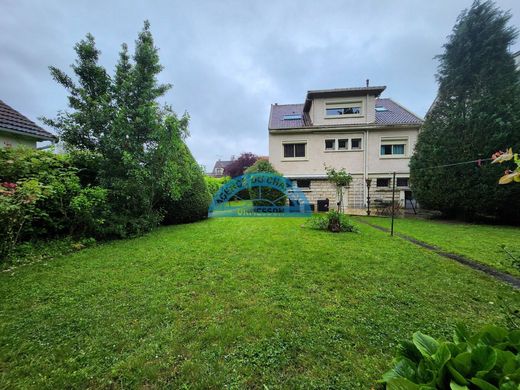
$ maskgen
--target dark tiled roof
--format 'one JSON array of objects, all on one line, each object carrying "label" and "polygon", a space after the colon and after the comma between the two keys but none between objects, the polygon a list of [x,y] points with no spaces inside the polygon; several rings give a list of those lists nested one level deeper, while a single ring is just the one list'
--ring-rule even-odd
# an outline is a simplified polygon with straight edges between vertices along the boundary
[{"label": "dark tiled roof", "polygon": [[54,135],[40,127],[29,119],[0,100],[0,131],[4,130],[5,131],[22,135],[38,139],[39,140],[55,140],[56,138]]},{"label": "dark tiled roof", "polygon": [[[304,104],[276,104],[271,106],[271,110],[269,128],[277,129],[290,128],[298,128],[310,126],[312,125],[310,118],[307,113],[303,113]],[[301,115],[302,119],[290,120],[283,120],[285,115]]]},{"label": "dark tiled roof", "polygon": [[390,125],[401,124],[422,124],[423,120],[411,112],[392,100],[388,98],[380,98],[376,100],[376,107],[383,107],[387,109],[387,111],[376,111],[376,124]]},{"label": "dark tiled roof", "polygon": [[219,160],[215,163],[214,169],[213,169],[214,171],[219,168],[225,168],[233,161]]},{"label": "dark tiled roof", "polygon": [[[277,104],[271,106],[271,111],[269,125],[269,129],[287,129],[294,128],[313,127],[309,115],[303,112],[304,104],[289,104],[285,105]],[[375,111],[376,121],[372,124],[389,125],[395,125],[404,124],[402,125],[422,124],[422,119],[418,117],[400,105],[388,98],[380,98],[376,100],[376,107],[382,106],[388,111]],[[284,115],[295,115],[298,114],[302,115],[302,119],[298,120],[284,120]]]}]

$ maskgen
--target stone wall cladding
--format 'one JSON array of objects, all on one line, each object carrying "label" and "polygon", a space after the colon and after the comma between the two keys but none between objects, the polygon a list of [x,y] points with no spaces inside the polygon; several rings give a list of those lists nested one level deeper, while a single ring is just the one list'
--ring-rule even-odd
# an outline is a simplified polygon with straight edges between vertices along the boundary
[{"label": "stone wall cladding", "polygon": [[[302,190],[310,203],[316,205],[318,200],[324,200],[328,197],[331,209],[337,202],[337,195],[335,186],[326,179],[321,179],[317,180],[311,180],[310,190]],[[344,192],[344,207],[354,208],[363,207],[364,192],[363,185],[363,181],[362,177],[354,177],[352,182],[346,192]]]},{"label": "stone wall cladding", "polygon": [[[317,201],[328,198],[330,203],[331,209],[337,202],[337,196],[335,186],[326,179],[312,179],[310,186],[310,190],[302,190],[310,204],[317,205]],[[344,208],[362,208],[366,207],[366,202],[365,183],[362,177],[354,177],[353,180],[344,196]],[[392,187],[386,187],[383,188],[372,185],[370,191],[371,201],[377,200],[381,200],[390,202],[392,199]],[[395,200],[399,202],[401,191],[405,191],[401,188],[396,188],[395,195]],[[372,184],[375,184],[375,180],[373,180]]]}]

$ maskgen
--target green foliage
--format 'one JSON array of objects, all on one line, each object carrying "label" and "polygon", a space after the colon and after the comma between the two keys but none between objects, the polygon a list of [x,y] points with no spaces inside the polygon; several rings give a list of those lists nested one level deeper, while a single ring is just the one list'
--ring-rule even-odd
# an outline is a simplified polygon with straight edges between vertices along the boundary
[{"label": "green foliage", "polygon": [[[191,157],[184,141],[188,133],[189,116],[185,114],[179,118],[169,105],[160,106],[159,100],[170,88],[170,84],[160,84],[157,77],[163,68],[159,61],[158,49],[154,45],[149,23],[145,21],[143,30],[138,35],[133,56],[128,53],[128,47],[123,43],[113,78],[98,62],[100,53],[91,34],[74,47],[78,58],[72,67],[76,79],[51,66],[51,74],[69,93],[69,111],[61,111],[55,119],[44,119],[46,123],[57,129],[69,150],[73,151],[73,160],[80,170],[81,182],[100,186],[107,190],[106,197],[112,214],[104,222],[104,231],[107,236],[127,237],[144,233],[158,225],[165,212],[171,216],[170,210],[164,210],[165,204],[178,201],[192,190],[189,186],[193,181],[204,184],[196,186],[205,193],[198,196],[202,199],[208,194],[199,169],[192,168]],[[201,214],[198,210],[191,219],[200,218]]]},{"label": "green foliage", "polygon": [[183,190],[175,200],[171,197],[164,196],[160,204],[161,209],[165,212],[164,221],[165,224],[174,224],[194,222],[203,219],[207,218],[209,206],[211,199],[201,167],[198,165],[187,147],[184,147],[182,165],[184,174],[181,178],[181,187]]},{"label": "green foliage", "polygon": [[435,169],[431,167],[488,157],[496,151],[511,145],[515,151],[520,148],[520,92],[519,73],[515,68],[514,59],[509,49],[517,37],[517,30],[509,24],[511,14],[501,11],[490,1],[481,2],[475,1],[470,9],[461,14],[444,48],[444,53],[439,56],[440,61],[438,77],[439,85],[438,95],[420,133],[411,162],[411,183],[415,196],[423,207],[442,211],[445,215],[470,219],[486,216],[520,222],[520,186],[500,186],[495,182],[502,172],[499,166],[488,164],[461,165]]},{"label": "green foliage", "polygon": [[337,170],[333,167],[329,167],[325,165],[325,170],[329,181],[336,187],[337,199],[338,212],[341,211],[341,207],[343,202],[343,189],[349,186],[353,179],[351,175],[343,168]]},{"label": "green foliage", "polygon": [[204,179],[209,193],[212,198],[216,193],[217,193],[221,186],[228,182],[230,179],[230,177],[226,176],[218,178],[204,175]]},{"label": "green foliage", "polygon": [[33,179],[25,180],[17,183],[4,182],[0,187],[0,219],[2,222],[0,225],[0,260],[7,258],[22,236],[24,227],[28,225],[34,217],[39,211],[35,204],[39,200],[44,197],[42,187],[39,182]]},{"label": "green foliage", "polygon": [[512,148],[510,148],[505,152],[498,152],[492,155],[493,160],[492,163],[502,163],[512,160],[515,165],[515,170],[507,169],[504,174],[499,180],[499,184],[508,184],[514,182],[520,183],[520,158],[518,153],[513,153]]},{"label": "green foliage", "polygon": [[71,232],[83,236],[88,234],[99,237],[103,236],[104,232],[103,226],[110,214],[107,202],[107,190],[99,187],[87,187],[81,189],[78,194],[73,197],[70,202],[70,208],[72,212],[72,217]]},{"label": "green foliage", "polygon": [[394,368],[383,375],[382,381],[387,384],[387,389],[449,389],[456,390],[463,389],[504,390],[517,389],[520,384],[520,330],[509,331],[500,327],[488,325],[475,335],[471,335],[463,326],[458,326],[455,331],[452,342],[437,340],[420,332],[414,333],[412,342],[405,342],[400,345],[396,356]]},{"label": "green foliage", "polygon": [[[253,200],[253,206],[284,206],[286,203],[286,194],[274,188],[264,187],[252,187],[248,188],[249,194],[249,198]],[[281,174],[275,170],[268,160],[261,159],[256,161],[253,165],[246,169],[244,173],[249,174],[264,172],[273,174],[283,178]],[[283,182],[285,186],[285,181],[283,181]]]},{"label": "green foliage", "polygon": [[0,180],[2,184],[0,192],[0,215],[4,223],[0,229],[0,237],[3,243],[2,255],[4,259],[18,242],[65,234],[100,236],[102,232],[102,224],[109,214],[106,201],[107,191],[96,186],[81,186],[77,168],[73,166],[68,155],[56,155],[49,152],[23,148],[0,148]]},{"label": "green foliage", "polygon": [[334,233],[343,232],[356,232],[358,231],[355,225],[352,224],[348,217],[344,214],[334,210],[332,210],[326,213],[314,215],[306,221],[305,226],[306,226],[312,229],[329,231]]}]

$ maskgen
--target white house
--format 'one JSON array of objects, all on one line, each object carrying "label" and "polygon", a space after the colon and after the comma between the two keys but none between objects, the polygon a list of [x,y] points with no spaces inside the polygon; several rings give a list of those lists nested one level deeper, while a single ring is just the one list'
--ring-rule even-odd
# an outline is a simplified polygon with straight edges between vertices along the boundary
[{"label": "white house", "polygon": [[0,147],[11,147],[22,146],[36,148],[37,141],[56,141],[57,139],[54,135],[37,125],[29,119],[2,101],[0,99]]},{"label": "white house", "polygon": [[311,204],[316,204],[318,200],[329,198],[331,204],[337,202],[335,188],[326,180],[325,165],[337,168],[345,168],[353,177],[353,181],[343,200],[348,208],[365,207],[367,196],[366,179],[372,179],[370,192],[372,200],[388,200],[392,193],[392,173],[396,172],[396,186],[398,190],[398,197],[404,205],[404,200],[411,198],[409,183],[409,162],[423,120],[390,98],[380,98],[381,93],[385,90],[386,86],[370,86],[366,87],[308,91],[304,104],[272,104],[269,121],[269,160],[274,168],[290,179],[305,192]]}]

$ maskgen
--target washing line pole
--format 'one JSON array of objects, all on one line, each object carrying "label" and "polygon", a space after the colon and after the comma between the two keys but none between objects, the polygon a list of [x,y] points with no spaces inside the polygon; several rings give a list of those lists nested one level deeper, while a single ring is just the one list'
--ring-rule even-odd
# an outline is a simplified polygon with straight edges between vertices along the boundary
[{"label": "washing line pole", "polygon": [[396,177],[396,173],[394,170],[393,174],[392,183],[392,206],[391,225],[391,236],[395,235],[394,234],[394,224],[395,204],[395,195]]}]

